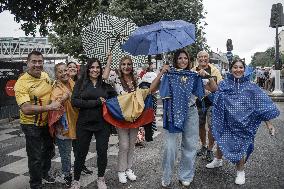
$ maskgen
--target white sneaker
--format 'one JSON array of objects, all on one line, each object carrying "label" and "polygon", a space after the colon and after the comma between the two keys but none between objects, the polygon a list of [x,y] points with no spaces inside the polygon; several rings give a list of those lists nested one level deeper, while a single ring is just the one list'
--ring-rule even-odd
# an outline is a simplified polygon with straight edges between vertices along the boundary
[{"label": "white sneaker", "polygon": [[243,171],[237,171],[237,176],[235,180],[235,184],[241,185],[245,184],[245,172]]},{"label": "white sneaker", "polygon": [[134,181],[138,178],[137,177],[131,169],[127,169],[125,173],[126,173],[126,174],[129,179],[129,180]]},{"label": "white sneaker", "polygon": [[125,172],[118,172],[118,174],[119,182],[123,184],[127,183],[127,177]]},{"label": "white sneaker", "polygon": [[187,187],[188,186],[189,186],[191,182],[189,181],[183,181],[179,180],[179,181],[182,185]]},{"label": "white sneaker", "polygon": [[97,181],[97,185],[98,189],[107,189],[107,185],[106,185],[104,177],[98,177]]},{"label": "white sneaker", "polygon": [[170,186],[170,184],[166,184],[164,180],[163,179],[161,183],[162,187],[166,188]]},{"label": "white sneaker", "polygon": [[69,189],[80,189],[80,182],[75,180],[72,182],[71,188]]},{"label": "white sneaker", "polygon": [[212,162],[206,165],[206,168],[212,169],[213,168],[221,167],[223,162],[223,160],[221,159],[214,158]]}]

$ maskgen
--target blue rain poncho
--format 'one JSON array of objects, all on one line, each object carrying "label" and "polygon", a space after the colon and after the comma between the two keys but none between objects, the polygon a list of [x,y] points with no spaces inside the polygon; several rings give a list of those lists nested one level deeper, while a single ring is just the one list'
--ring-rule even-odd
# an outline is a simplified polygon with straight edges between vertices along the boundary
[{"label": "blue rain poncho", "polygon": [[250,82],[250,75],[243,77],[239,79],[235,79],[232,74],[228,74],[228,78],[220,82],[218,91],[214,94],[214,102],[212,118],[212,133],[217,143],[225,158],[234,163],[237,163],[244,157],[248,158],[254,149],[254,139],[258,128],[261,122],[270,120],[279,116],[280,112],[267,94],[255,84]]},{"label": "blue rain poncho", "polygon": [[171,133],[176,133],[183,132],[185,123],[188,113],[188,108],[192,94],[200,98],[200,99],[204,97],[204,88],[203,83],[201,77],[197,73],[187,70],[181,70],[171,69],[170,71],[164,74],[161,82],[159,91],[163,102],[163,128],[167,130]]}]

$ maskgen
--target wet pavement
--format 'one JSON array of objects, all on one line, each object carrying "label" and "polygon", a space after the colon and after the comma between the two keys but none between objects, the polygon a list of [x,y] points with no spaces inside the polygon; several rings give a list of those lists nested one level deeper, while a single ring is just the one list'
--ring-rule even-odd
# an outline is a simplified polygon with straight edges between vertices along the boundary
[{"label": "wet pavement", "polygon": [[[245,170],[246,174],[246,184],[242,186],[235,185],[234,181],[236,173],[234,165],[225,160],[224,166],[216,169],[209,170],[204,167],[208,162],[197,156],[196,171],[194,179],[189,188],[260,188],[267,189],[265,188],[279,189],[284,188],[284,131],[284,102],[276,102],[281,113],[279,117],[272,122],[276,129],[276,136],[270,136],[263,122],[258,131],[255,141],[255,150],[246,164]],[[160,105],[157,120],[158,130],[155,134],[154,141],[146,143],[143,148],[137,147],[135,150],[135,162],[133,168],[137,176],[137,181],[132,182],[130,181],[126,184],[119,184],[116,171],[116,165],[118,149],[117,136],[112,136],[110,141],[107,171],[105,177],[109,189],[125,189],[129,188],[138,189],[156,189],[161,188],[161,177],[162,173],[161,165],[161,161],[163,149],[164,131],[162,127],[161,110]],[[25,142],[24,137],[19,128],[17,119],[13,124],[3,123],[0,124],[0,189],[19,189],[28,188],[28,179],[27,158],[25,152]],[[90,152],[87,158],[86,165],[95,171],[96,163],[95,140],[93,140],[90,147]],[[82,187],[87,189],[96,188],[96,173],[92,175],[82,175]],[[60,171],[60,159],[57,154],[52,162],[52,168],[51,173],[56,176]],[[53,189],[67,188],[63,185],[58,183],[51,185],[45,185],[44,188]],[[175,175],[170,188],[184,188],[178,182]]]}]

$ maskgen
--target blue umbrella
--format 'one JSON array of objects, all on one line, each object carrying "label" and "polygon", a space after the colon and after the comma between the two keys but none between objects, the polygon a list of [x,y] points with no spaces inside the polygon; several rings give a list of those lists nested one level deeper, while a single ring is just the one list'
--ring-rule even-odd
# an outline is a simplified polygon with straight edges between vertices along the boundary
[{"label": "blue umbrella", "polygon": [[160,54],[164,52],[169,52],[174,50],[179,49],[194,43],[195,39],[195,26],[192,24],[182,20],[177,20],[173,21],[162,21],[149,25],[143,26],[138,28],[132,33],[127,41],[122,45],[122,49],[128,52],[133,55],[151,55]]}]

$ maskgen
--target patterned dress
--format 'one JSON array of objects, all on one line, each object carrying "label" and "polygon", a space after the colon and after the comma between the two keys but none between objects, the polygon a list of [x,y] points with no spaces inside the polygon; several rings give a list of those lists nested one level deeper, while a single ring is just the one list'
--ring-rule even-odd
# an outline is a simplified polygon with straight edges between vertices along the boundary
[{"label": "patterned dress", "polygon": [[[136,89],[133,84],[132,82],[132,85],[134,87],[130,88],[131,90],[132,91],[127,91],[123,86],[120,78],[117,72],[113,71],[111,71],[109,77],[108,81],[114,86],[116,92],[120,95],[135,91]],[[143,128],[141,127],[140,127],[138,132],[137,139],[136,143],[139,143],[144,141],[145,139],[145,132]],[[135,77],[137,86],[140,81],[139,77]]]}]

